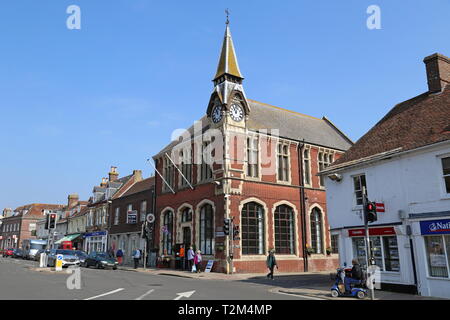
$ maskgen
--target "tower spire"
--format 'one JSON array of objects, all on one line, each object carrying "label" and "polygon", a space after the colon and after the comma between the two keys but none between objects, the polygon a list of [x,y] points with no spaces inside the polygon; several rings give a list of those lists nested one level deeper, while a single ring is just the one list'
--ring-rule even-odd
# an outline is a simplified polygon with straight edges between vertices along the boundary
[{"label": "tower spire", "polygon": [[225,11],[227,17],[225,34],[217,70],[214,80],[215,81],[222,76],[226,74],[237,78],[241,81],[243,78],[239,68],[233,42],[229,26],[229,11],[227,8]]}]

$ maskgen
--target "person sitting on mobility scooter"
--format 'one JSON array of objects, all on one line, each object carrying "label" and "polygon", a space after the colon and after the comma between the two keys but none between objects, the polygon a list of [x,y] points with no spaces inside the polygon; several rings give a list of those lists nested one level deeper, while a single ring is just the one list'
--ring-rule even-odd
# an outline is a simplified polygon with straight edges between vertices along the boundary
[{"label": "person sitting on mobility scooter", "polygon": [[361,284],[362,280],[363,280],[363,276],[362,272],[361,267],[358,260],[353,258],[352,262],[353,268],[352,266],[351,273],[351,277],[346,276],[344,280],[345,290],[346,295],[351,293],[351,285],[354,284]]}]

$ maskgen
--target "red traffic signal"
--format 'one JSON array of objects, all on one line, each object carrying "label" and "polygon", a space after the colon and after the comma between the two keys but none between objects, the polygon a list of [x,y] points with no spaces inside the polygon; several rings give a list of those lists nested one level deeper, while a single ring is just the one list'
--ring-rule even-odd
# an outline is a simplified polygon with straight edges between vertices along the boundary
[{"label": "red traffic signal", "polygon": [[368,202],[365,209],[366,221],[370,222],[374,222],[378,220],[377,219],[376,204],[373,202]]}]

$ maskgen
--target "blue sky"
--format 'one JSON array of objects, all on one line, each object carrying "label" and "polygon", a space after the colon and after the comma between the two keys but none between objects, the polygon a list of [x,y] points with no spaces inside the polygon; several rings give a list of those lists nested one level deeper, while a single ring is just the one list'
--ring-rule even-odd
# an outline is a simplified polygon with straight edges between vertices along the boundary
[{"label": "blue sky", "polygon": [[[286,1],[246,0],[211,1],[89,0],[53,1],[15,0],[0,3],[0,124],[1,170],[0,207],[15,207],[28,203],[65,203],[69,193],[79,193],[82,199],[88,199],[92,189],[107,173],[111,165],[117,166],[121,176],[140,168],[147,177],[152,171],[146,160],[167,144],[174,129],[187,127],[204,114],[212,88],[212,78],[216,69],[225,25],[224,8],[231,10],[231,29],[248,98],[318,117],[325,115],[355,141],[360,137],[397,103],[417,95],[427,90],[423,58],[435,52],[450,55],[450,43],[448,39],[450,3],[446,0],[420,1],[368,1],[362,0],[330,1]],[[366,27],[367,7],[373,3],[381,7],[381,30],[370,30]],[[74,4],[81,8],[81,30],[70,30],[66,28],[67,7]]]}]

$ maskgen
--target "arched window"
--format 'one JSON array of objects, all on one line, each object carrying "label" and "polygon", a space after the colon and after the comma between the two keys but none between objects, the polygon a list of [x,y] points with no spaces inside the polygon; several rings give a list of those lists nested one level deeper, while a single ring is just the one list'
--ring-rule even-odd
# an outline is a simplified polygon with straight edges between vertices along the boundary
[{"label": "arched window", "polygon": [[163,234],[163,248],[162,252],[163,254],[167,253],[169,255],[173,254],[172,249],[172,245],[173,223],[173,212],[170,210],[168,210],[164,213],[163,218],[163,226],[162,230]]},{"label": "arched window", "polygon": [[188,222],[192,221],[192,212],[190,208],[184,208],[182,211],[182,217],[181,222]]},{"label": "arched window", "polygon": [[276,253],[281,254],[294,254],[294,219],[293,209],[286,205],[281,205],[276,208],[274,217],[275,229],[275,249]]},{"label": "arched window", "polygon": [[264,210],[262,206],[254,202],[246,203],[242,209],[241,220],[242,244],[242,254],[264,254],[265,250],[264,245]]},{"label": "arched window", "polygon": [[213,224],[213,209],[210,204],[206,204],[201,207],[200,213],[199,236],[199,248],[202,254],[206,254],[208,255],[213,254],[213,229],[214,231]]},{"label": "arched window", "polygon": [[310,217],[311,227],[311,247],[315,253],[319,254],[323,253],[323,239],[322,220],[322,216],[321,212],[318,208],[314,208],[311,213]]}]

